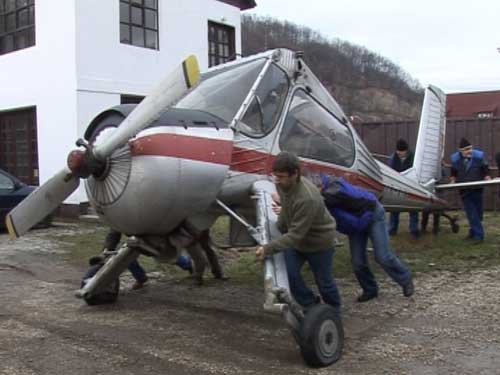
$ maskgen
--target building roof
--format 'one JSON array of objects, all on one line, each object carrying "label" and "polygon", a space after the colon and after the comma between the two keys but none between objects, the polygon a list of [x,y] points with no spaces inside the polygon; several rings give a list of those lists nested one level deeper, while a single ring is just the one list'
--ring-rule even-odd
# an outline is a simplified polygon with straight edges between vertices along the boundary
[{"label": "building roof", "polygon": [[240,10],[244,10],[253,8],[257,5],[256,4],[255,0],[218,0],[220,1],[240,8]]},{"label": "building roof", "polygon": [[490,113],[495,117],[500,116],[500,90],[498,91],[472,92],[468,93],[462,93],[448,94],[446,98],[446,111],[447,117],[476,117],[481,113]]}]

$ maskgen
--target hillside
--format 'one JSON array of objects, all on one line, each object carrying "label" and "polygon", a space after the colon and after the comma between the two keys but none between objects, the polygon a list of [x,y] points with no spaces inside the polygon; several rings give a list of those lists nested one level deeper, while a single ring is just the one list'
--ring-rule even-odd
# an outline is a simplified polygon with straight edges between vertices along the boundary
[{"label": "hillside", "polygon": [[337,39],[329,40],[310,28],[271,18],[265,18],[252,15],[244,15],[242,21],[242,51],[245,56],[273,48],[284,47],[305,52],[305,61],[341,105],[347,115],[358,116],[364,121],[414,119],[418,117],[423,97],[423,90],[419,83],[401,68],[386,58],[358,45]]}]

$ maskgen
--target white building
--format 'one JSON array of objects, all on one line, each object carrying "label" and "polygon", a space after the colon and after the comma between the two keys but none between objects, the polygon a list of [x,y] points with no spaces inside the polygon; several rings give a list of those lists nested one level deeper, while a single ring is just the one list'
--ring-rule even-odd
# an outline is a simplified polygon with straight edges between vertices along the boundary
[{"label": "white building", "polygon": [[[42,184],[64,166],[68,152],[75,147],[75,140],[83,135],[87,125],[100,111],[121,103],[133,101],[147,94],[151,87],[189,54],[197,55],[202,70],[235,57],[241,52],[240,21],[241,10],[255,7],[255,0],[0,0],[0,166],[30,184]],[[88,201],[84,189],[80,187],[65,203],[77,204]]]}]

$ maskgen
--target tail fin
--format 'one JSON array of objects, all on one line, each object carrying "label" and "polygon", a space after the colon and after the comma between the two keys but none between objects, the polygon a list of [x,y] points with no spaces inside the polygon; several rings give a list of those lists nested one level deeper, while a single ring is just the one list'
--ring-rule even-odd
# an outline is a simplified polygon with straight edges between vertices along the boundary
[{"label": "tail fin", "polygon": [[418,134],[415,151],[414,162],[413,167],[402,173],[407,177],[417,182],[431,191],[437,181],[441,179],[441,165],[444,153],[444,148],[446,121],[446,96],[439,88],[430,85],[426,88],[424,99]]}]

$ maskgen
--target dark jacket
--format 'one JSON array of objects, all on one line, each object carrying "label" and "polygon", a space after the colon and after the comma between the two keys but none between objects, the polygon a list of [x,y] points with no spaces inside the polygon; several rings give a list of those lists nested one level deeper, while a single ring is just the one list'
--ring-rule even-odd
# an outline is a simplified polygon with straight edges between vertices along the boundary
[{"label": "dark jacket", "polygon": [[[489,169],[488,164],[484,157],[484,152],[480,150],[474,149],[470,161],[466,162],[466,160],[459,151],[455,152],[451,157],[452,166],[451,167],[451,176],[455,178],[457,183],[462,182],[482,181],[489,173]],[[469,191],[474,190],[482,190],[482,188],[478,188],[476,189],[464,189],[460,190],[461,195]]]},{"label": "dark jacket", "polygon": [[414,155],[413,151],[408,151],[407,156],[404,160],[400,159],[397,153],[393,153],[390,157],[389,162],[389,166],[393,169],[399,172],[402,172],[412,167],[413,165],[414,159]]}]

